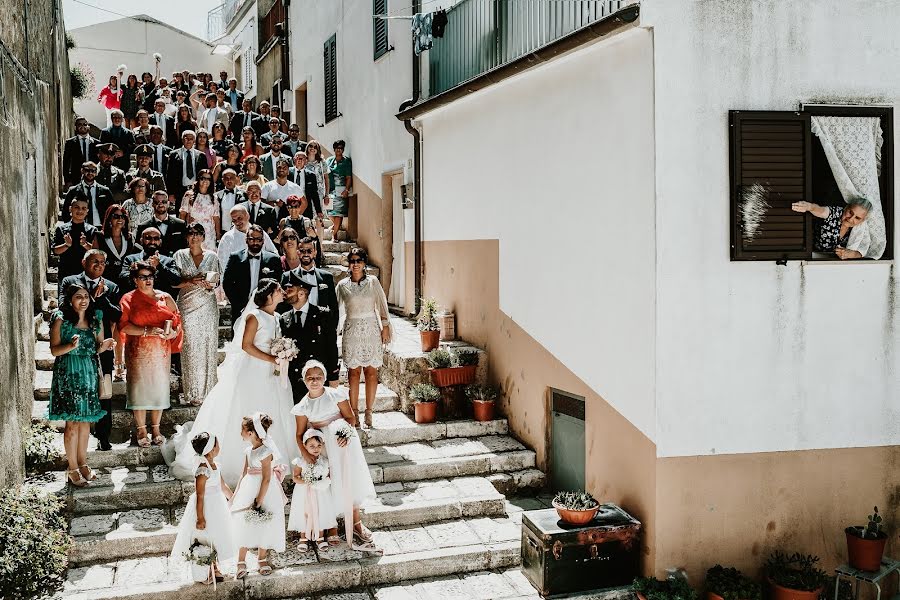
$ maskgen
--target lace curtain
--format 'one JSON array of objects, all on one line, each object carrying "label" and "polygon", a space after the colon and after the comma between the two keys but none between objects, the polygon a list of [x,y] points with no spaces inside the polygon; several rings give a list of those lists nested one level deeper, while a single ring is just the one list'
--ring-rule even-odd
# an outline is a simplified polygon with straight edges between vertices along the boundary
[{"label": "lace curtain", "polygon": [[845,201],[858,197],[865,197],[874,206],[864,223],[852,229],[847,248],[859,251],[864,257],[876,259],[881,258],[886,246],[886,232],[878,179],[881,167],[881,153],[883,140],[880,119],[873,117],[852,117],[812,116],[811,121],[811,132],[819,138],[838,187]]}]

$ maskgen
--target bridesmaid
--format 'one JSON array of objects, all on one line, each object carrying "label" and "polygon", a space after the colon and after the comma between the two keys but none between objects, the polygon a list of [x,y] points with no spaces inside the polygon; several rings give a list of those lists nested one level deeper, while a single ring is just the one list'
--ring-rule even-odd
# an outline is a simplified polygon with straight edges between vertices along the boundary
[{"label": "bridesmaid", "polygon": [[[176,304],[181,313],[185,335],[182,353],[182,384],[185,401],[195,406],[201,405],[208,392],[214,387],[217,381],[217,359],[219,312],[215,291],[220,276],[220,266],[217,254],[203,247],[205,229],[201,223],[195,222],[187,226],[187,239],[189,247],[176,251],[173,258],[181,276],[180,291]],[[206,277],[212,272],[211,278]]]},{"label": "bridesmaid", "polygon": [[[135,261],[129,269],[136,288],[121,298],[122,317],[119,323],[119,331],[126,337],[125,358],[127,373],[127,397],[126,408],[133,411],[135,421],[138,446],[145,448],[151,446],[151,438],[147,435],[146,412],[151,412],[152,445],[162,445],[165,440],[159,430],[162,411],[170,407],[170,379],[171,353],[181,351],[182,341],[182,326],[179,312],[175,302],[169,294],[153,289],[156,268],[150,261]],[[168,334],[165,327],[166,321],[170,321],[171,327]]]}]

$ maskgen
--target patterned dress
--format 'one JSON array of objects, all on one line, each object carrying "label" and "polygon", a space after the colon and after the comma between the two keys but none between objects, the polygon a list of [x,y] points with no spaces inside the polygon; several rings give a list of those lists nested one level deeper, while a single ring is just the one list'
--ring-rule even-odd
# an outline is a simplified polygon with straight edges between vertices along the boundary
[{"label": "patterned dress", "polygon": [[336,293],[339,303],[347,311],[343,327],[342,350],[343,360],[347,368],[370,367],[380,368],[383,363],[383,348],[381,336],[381,328],[389,323],[388,307],[384,291],[377,278],[366,276],[357,283],[352,282],[350,276],[343,279],[336,285]]},{"label": "patterned dress", "polygon": [[121,99],[120,103],[121,109],[126,119],[134,119],[141,107],[141,103],[138,99],[138,94],[140,91],[140,87],[133,88],[126,86],[122,86]]},{"label": "patterned dress", "polygon": [[79,345],[71,351],[55,358],[48,413],[48,419],[92,423],[99,421],[107,412],[100,407],[98,387],[99,365],[97,354],[96,334],[102,326],[102,312],[98,309],[94,315],[98,325],[94,330],[78,328],[63,318],[62,312],[57,310],[51,315],[51,323],[61,319],[60,340],[65,343],[69,343],[74,335],[79,335]]},{"label": "patterned dress", "polygon": [[216,233],[213,221],[213,217],[218,217],[220,213],[219,202],[215,197],[209,194],[200,194],[192,197],[189,202],[187,198],[183,198],[180,210],[181,214],[188,214],[188,223],[198,222],[203,225],[205,232],[205,236],[203,244],[203,248],[209,250],[216,250]]},{"label": "patterned dress", "polygon": [[[196,285],[188,284],[180,290],[177,302],[181,315],[185,334],[182,352],[182,383],[185,401],[202,401],[217,382],[217,359],[219,312],[215,291]],[[195,265],[189,249],[182,249],[175,252],[173,258],[182,278],[189,277],[210,272],[220,274],[220,266],[217,253],[205,250],[199,267]]]},{"label": "patterned dress", "polygon": [[129,218],[129,230],[133,239],[136,235],[137,229],[142,225],[150,221],[154,215],[152,204],[148,197],[144,203],[139,204],[132,198],[125,200],[122,206]]},{"label": "patterned dress", "polygon": [[837,247],[847,247],[852,229],[849,229],[844,236],[840,235],[843,214],[845,207],[841,206],[827,206],[828,214],[825,218],[814,222],[815,230],[814,246],[817,251],[826,252],[834,252]]}]

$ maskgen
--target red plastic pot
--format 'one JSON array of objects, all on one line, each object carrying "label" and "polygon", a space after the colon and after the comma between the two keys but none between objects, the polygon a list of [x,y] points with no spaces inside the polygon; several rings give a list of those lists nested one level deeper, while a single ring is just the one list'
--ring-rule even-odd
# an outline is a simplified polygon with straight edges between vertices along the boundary
[{"label": "red plastic pot", "polygon": [[812,591],[796,590],[778,585],[769,578],[770,589],[771,588],[770,600],[818,600],[822,591],[821,587]]},{"label": "red plastic pot", "polygon": [[438,329],[433,331],[420,331],[421,348],[422,352],[429,352],[439,347],[440,339],[440,332]]},{"label": "red plastic pot", "polygon": [[420,424],[433,423],[436,421],[437,409],[437,402],[416,402],[414,405],[415,421]]},{"label": "red plastic pot", "polygon": [[877,539],[864,539],[855,533],[863,528],[857,527],[847,527],[845,531],[848,553],[848,561],[851,567],[864,571],[871,572],[876,572],[880,570],[885,547],[887,540],[887,536],[883,531]]},{"label": "red plastic pot", "polygon": [[454,367],[435,369],[430,369],[430,377],[433,384],[440,388],[458,385],[466,385],[474,382],[477,365],[469,365],[471,366]]},{"label": "red plastic pot", "polygon": [[474,420],[483,422],[486,421],[493,421],[495,414],[495,402],[492,400],[472,400]]}]

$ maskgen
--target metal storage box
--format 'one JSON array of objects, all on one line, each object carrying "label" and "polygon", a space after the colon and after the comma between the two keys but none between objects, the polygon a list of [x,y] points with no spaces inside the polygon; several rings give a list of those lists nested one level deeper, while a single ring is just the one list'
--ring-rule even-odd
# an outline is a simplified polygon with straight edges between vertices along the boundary
[{"label": "metal storage box", "polygon": [[522,571],[542,596],[547,596],[627,585],[638,575],[640,550],[640,523],[615,504],[602,504],[594,519],[585,526],[571,526],[561,522],[555,509],[544,509],[524,512],[522,519]]}]

